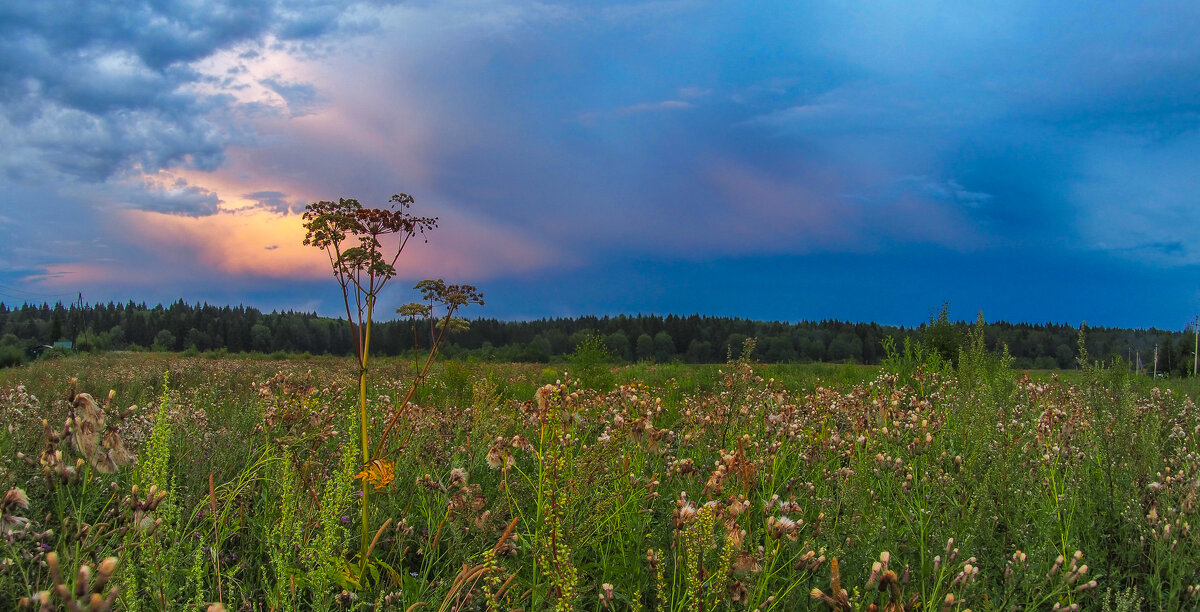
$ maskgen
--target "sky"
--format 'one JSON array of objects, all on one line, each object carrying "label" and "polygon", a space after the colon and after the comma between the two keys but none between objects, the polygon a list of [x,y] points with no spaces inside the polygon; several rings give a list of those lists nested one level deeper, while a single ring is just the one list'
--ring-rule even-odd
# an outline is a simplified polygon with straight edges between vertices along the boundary
[{"label": "sky", "polygon": [[952,318],[1040,322],[1182,329],[1200,307],[1200,4],[1193,2],[733,2],[678,0],[643,2],[363,2],[247,0],[63,1],[0,3],[0,301],[202,301],[338,315],[342,297],[323,253],[302,245],[304,204],[347,196],[380,207],[396,192],[414,196],[413,213],[440,218],[438,228],[406,248],[379,304],[383,313],[416,298],[411,285],[425,277],[477,285],[487,304],[463,315],[514,319],[620,313],[699,314],[776,320],[835,319],[918,325],[949,300]]}]

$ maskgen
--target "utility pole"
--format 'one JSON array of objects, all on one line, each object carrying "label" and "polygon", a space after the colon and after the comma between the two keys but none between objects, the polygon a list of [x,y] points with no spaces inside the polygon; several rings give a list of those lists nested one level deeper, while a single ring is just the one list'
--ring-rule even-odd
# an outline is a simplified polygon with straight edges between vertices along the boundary
[{"label": "utility pole", "polygon": [[1157,342],[1155,346],[1154,357],[1154,373],[1152,377],[1157,378],[1158,353],[1158,346]]},{"label": "utility pole", "polygon": [[1193,327],[1195,334],[1194,361],[1194,370],[1193,375],[1196,376],[1200,371],[1200,315],[1197,315],[1194,319],[1194,323]]}]

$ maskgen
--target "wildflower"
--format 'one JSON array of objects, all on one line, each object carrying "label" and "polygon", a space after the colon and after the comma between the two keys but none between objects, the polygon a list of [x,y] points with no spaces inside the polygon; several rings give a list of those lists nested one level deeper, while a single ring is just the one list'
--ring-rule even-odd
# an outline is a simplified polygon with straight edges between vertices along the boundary
[{"label": "wildflower", "polygon": [[497,437],[491,446],[486,456],[486,461],[491,469],[504,469],[512,467],[516,462],[508,448],[507,441],[502,437]]},{"label": "wildflower", "polygon": [[537,390],[535,394],[538,410],[543,413],[546,412],[548,406],[548,402],[551,397],[558,389],[555,385],[545,385]]},{"label": "wildflower", "polygon": [[601,591],[599,595],[599,599],[606,609],[611,605],[614,599],[614,588],[612,584],[608,583],[601,584]]},{"label": "wildflower", "polygon": [[528,453],[534,451],[534,447],[528,438],[519,434],[515,434],[511,440],[511,444],[514,448]]},{"label": "wildflower", "polygon": [[376,459],[369,462],[362,471],[355,475],[355,479],[361,479],[368,483],[373,485],[377,490],[385,488],[392,483],[395,477],[395,466],[394,462],[384,459]]},{"label": "wildflower", "polygon": [[343,589],[336,597],[336,599],[341,606],[347,607],[359,598],[356,594]]},{"label": "wildflower", "polygon": [[784,537],[792,541],[798,540],[798,524],[793,520],[785,516],[768,517],[767,524],[768,535],[773,539],[777,540]]},{"label": "wildflower", "polygon": [[395,528],[397,533],[402,536],[406,536],[410,535],[414,532],[414,528],[408,523],[407,518],[404,518],[396,524]]},{"label": "wildflower", "polygon": [[676,529],[682,529],[686,523],[693,519],[698,514],[695,506],[685,498],[681,500],[677,500],[677,507],[674,513],[674,520]]}]

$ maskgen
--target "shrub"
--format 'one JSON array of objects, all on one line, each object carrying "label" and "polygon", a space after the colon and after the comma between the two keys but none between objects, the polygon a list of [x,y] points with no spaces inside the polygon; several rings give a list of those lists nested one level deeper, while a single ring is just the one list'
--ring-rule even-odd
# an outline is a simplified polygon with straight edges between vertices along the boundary
[{"label": "shrub", "polygon": [[16,346],[6,345],[8,346],[0,346],[0,368],[13,367],[23,365],[25,361],[25,352]]}]

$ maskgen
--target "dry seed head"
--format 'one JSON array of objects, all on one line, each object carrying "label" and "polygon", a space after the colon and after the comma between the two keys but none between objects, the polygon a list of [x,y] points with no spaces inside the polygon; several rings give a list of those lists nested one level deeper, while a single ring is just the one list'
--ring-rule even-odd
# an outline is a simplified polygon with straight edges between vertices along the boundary
[{"label": "dry seed head", "polygon": [[656,567],[659,561],[658,555],[654,549],[648,549],[646,555],[646,560],[651,569]]},{"label": "dry seed head", "polygon": [[0,511],[6,512],[15,509],[24,510],[28,509],[29,505],[28,497],[24,490],[19,488],[12,488],[6,492],[0,504]]},{"label": "dry seed head", "polygon": [[740,603],[746,601],[747,595],[746,587],[739,581],[733,581],[729,586],[727,590],[728,595],[731,601],[735,603]]},{"label": "dry seed head", "polygon": [[1051,568],[1047,574],[1047,579],[1048,579],[1058,572],[1062,565],[1065,559],[1061,554],[1056,559]]},{"label": "dry seed head", "polygon": [[603,583],[601,586],[601,593],[599,594],[599,598],[606,608],[614,601],[614,588],[612,584],[608,583]]},{"label": "dry seed head", "polygon": [[80,566],[76,578],[74,595],[76,599],[82,599],[87,592],[91,579],[91,568],[85,564]]},{"label": "dry seed head", "polygon": [[798,537],[798,527],[797,523],[788,517],[783,516],[777,517],[768,517],[766,524],[770,538],[777,540],[786,536],[789,540],[795,541]]},{"label": "dry seed head", "polygon": [[947,612],[954,606],[955,600],[953,593],[947,593],[947,594],[944,600],[942,608],[941,607],[942,612]]},{"label": "dry seed head", "polygon": [[747,535],[745,530],[737,529],[736,525],[732,528],[727,528],[726,535],[726,545],[733,550],[739,550],[742,546],[746,535]]},{"label": "dry seed head", "polygon": [[737,574],[756,574],[762,570],[762,565],[757,557],[748,553],[740,553],[731,564],[731,570]]}]

